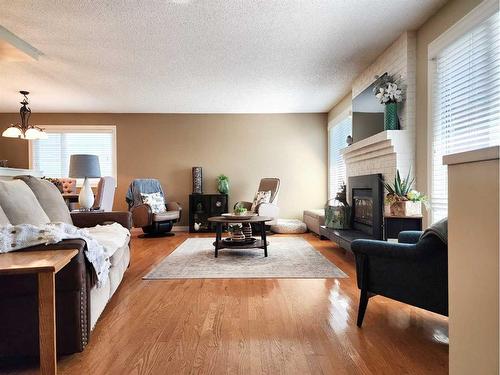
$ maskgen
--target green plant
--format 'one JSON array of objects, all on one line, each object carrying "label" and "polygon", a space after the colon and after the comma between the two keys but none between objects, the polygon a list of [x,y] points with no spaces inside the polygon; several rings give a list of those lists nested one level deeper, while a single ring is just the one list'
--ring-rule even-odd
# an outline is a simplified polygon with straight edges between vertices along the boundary
[{"label": "green plant", "polygon": [[407,177],[401,180],[400,174],[398,169],[395,175],[394,181],[392,185],[384,182],[384,186],[387,192],[385,200],[386,203],[391,204],[396,202],[403,201],[422,202],[427,208],[427,196],[421,193],[416,190],[412,189],[414,182],[414,177],[410,181],[410,177],[411,169],[408,173]]},{"label": "green plant", "polygon": [[[407,177],[401,180],[400,174],[398,169],[395,175],[394,181],[392,185],[384,182],[384,186],[388,193],[387,196],[393,196],[397,200],[408,200],[407,195],[412,189],[413,184],[414,180],[413,177],[410,181],[410,170],[408,173]],[[397,198],[402,198],[398,199]]]},{"label": "green plant", "polygon": [[237,214],[242,214],[246,212],[248,210],[240,203],[239,203],[235,206],[234,211]]}]

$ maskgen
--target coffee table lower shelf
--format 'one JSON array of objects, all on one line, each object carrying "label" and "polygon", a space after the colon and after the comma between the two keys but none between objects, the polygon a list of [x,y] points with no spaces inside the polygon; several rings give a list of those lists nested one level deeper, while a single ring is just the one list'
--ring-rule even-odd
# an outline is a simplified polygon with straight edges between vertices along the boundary
[{"label": "coffee table lower shelf", "polygon": [[[233,244],[229,245],[223,241],[214,242],[213,243],[213,247],[217,246],[218,249],[225,249],[223,248],[232,249],[246,249],[259,248],[263,249],[265,248],[264,241],[260,239],[258,239],[254,242],[249,244]],[[269,245],[269,241],[266,241],[266,245]]]}]

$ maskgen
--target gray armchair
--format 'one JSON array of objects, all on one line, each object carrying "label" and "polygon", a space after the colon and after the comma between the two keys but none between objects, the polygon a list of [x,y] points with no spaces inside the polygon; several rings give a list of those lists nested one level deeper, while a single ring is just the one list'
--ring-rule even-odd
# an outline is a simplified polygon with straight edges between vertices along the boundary
[{"label": "gray armchair", "polygon": [[[173,235],[171,232],[173,224],[181,219],[182,208],[178,202],[167,202],[160,181],[156,179],[137,179],[132,181],[127,192],[126,199],[129,209],[132,214],[132,219],[134,227],[141,227],[144,233],[141,237],[153,237]],[[153,213],[150,206],[143,203],[141,193],[146,194],[155,193],[160,192],[165,201],[165,205],[166,211],[158,213]]]},{"label": "gray armchair", "polygon": [[357,282],[360,290],[360,298],[357,323],[358,327],[362,325],[369,298],[376,295],[380,295],[443,315],[448,315],[448,283],[447,244],[429,228],[425,235],[421,236],[422,232],[414,231],[401,232],[398,239],[399,243],[371,240],[356,240],[351,243],[351,248],[355,255],[356,261]]},{"label": "gray armchair", "polygon": [[[270,225],[275,225],[279,216],[279,212],[278,199],[280,188],[280,178],[262,178],[259,185],[258,191],[271,191],[271,198],[269,203],[262,203],[256,207],[255,212],[260,216],[265,216],[270,217],[274,220],[265,224]],[[245,201],[239,201],[234,205],[240,205],[250,211],[252,206],[253,202]]]}]

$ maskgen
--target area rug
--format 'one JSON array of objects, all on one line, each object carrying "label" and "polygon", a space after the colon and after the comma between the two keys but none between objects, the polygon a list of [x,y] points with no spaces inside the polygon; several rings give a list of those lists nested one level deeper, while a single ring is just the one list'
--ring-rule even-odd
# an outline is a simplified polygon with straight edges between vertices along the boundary
[{"label": "area rug", "polygon": [[213,238],[191,238],[186,240],[169,255],[162,260],[156,267],[143,278],[147,280],[164,279],[195,279],[210,278],[214,279],[245,278],[346,278],[346,274],[311,246],[307,241],[300,237],[269,237],[268,258],[264,257],[263,249],[220,249],[218,258],[214,258]]}]

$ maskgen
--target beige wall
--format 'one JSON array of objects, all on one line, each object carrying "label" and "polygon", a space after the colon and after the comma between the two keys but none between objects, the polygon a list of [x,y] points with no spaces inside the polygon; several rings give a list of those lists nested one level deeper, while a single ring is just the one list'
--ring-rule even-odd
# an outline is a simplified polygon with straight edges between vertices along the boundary
[{"label": "beige wall", "polygon": [[[304,209],[322,207],[326,199],[327,179],[327,114],[198,115],[178,114],[35,114],[30,119],[38,125],[117,125],[118,186],[115,201],[115,209],[126,209],[124,197],[131,179],[145,177],[155,177],[161,180],[169,200],[179,201],[187,209],[182,224],[187,225],[188,196],[192,189],[191,166],[203,166],[204,192],[216,192],[215,178],[220,173],[226,174],[230,180],[230,204],[242,199],[251,200],[261,177],[280,177],[282,182],[280,198],[281,218],[300,218]],[[28,167],[29,160],[27,141],[0,138],[0,159],[8,159],[11,167]],[[0,114],[0,128],[1,132],[10,123],[18,121],[18,114]]]}]

